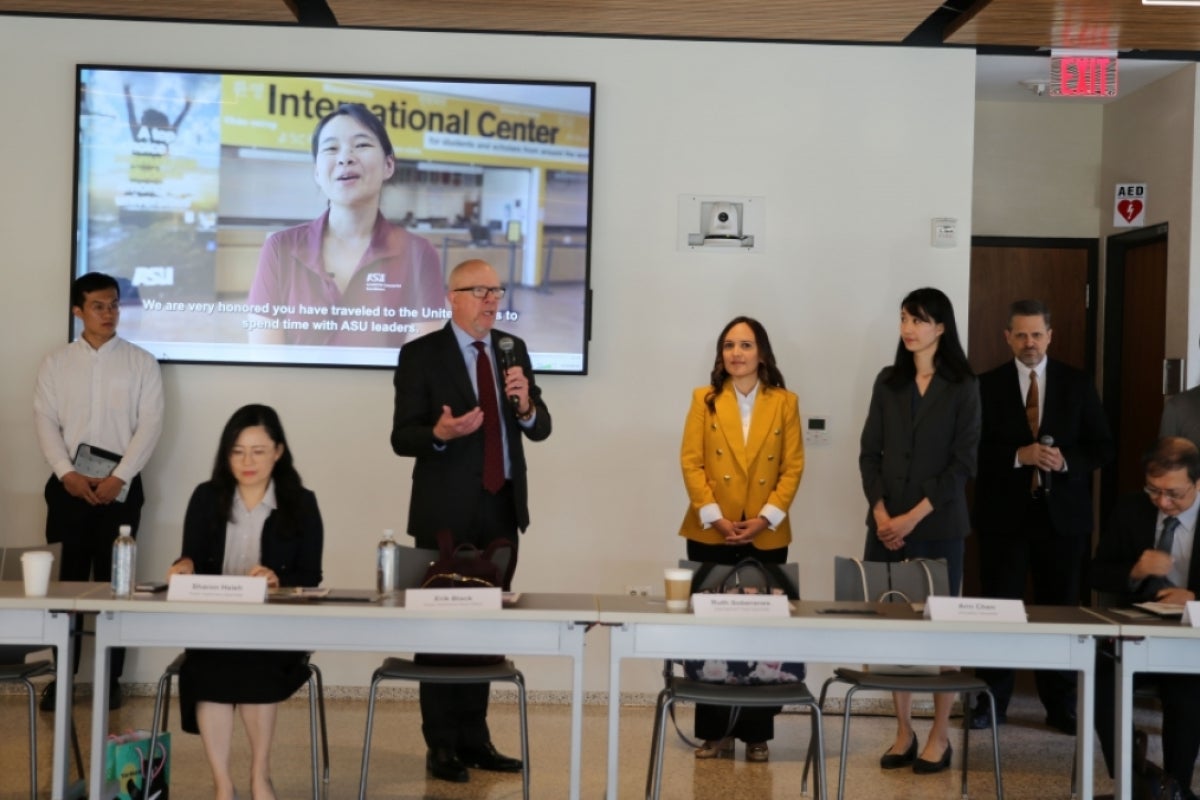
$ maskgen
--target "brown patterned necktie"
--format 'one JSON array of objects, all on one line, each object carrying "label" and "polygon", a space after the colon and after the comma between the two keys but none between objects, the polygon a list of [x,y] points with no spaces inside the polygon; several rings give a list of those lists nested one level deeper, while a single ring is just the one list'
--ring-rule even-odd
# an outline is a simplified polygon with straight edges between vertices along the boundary
[{"label": "brown patterned necktie", "polygon": [[[1036,442],[1039,431],[1039,390],[1036,370],[1030,370],[1029,377],[1030,381],[1025,404],[1026,417],[1032,434]],[[1039,471],[1035,468],[1031,475],[1031,491],[1036,492],[1040,485]]]},{"label": "brown patterned necktie", "polygon": [[483,427],[484,441],[483,486],[489,493],[496,494],[503,486],[505,481],[502,449],[503,445],[495,379],[488,354],[482,341],[477,341],[472,344],[478,351],[476,362],[476,380],[479,405],[484,415]]}]

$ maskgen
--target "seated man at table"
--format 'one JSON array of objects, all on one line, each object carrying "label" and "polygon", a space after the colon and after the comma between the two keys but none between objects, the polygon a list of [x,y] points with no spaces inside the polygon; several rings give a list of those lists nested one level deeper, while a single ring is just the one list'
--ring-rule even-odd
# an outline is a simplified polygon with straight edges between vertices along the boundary
[{"label": "seated man at table", "polygon": [[[1180,604],[1196,599],[1200,584],[1200,558],[1192,558],[1200,499],[1200,450],[1186,438],[1163,438],[1144,456],[1145,490],[1121,497],[1098,544],[1092,568],[1093,589],[1118,594],[1125,604],[1146,601]],[[1158,689],[1163,710],[1162,745],[1165,770],[1190,794],[1194,764],[1200,749],[1200,675],[1162,674],[1151,676]],[[1115,677],[1111,651],[1098,653],[1095,723],[1106,765],[1112,774],[1114,729],[1113,695]]]}]

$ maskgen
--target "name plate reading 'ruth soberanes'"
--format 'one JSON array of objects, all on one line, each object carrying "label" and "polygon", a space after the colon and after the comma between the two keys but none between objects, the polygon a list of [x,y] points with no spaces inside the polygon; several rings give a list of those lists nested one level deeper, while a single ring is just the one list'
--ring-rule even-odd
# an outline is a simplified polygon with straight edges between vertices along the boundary
[{"label": "name plate reading 'ruth soberanes'", "polygon": [[1184,606],[1183,612],[1181,620],[1181,624],[1195,628],[1200,626],[1200,601],[1187,601]]},{"label": "name plate reading 'ruth soberanes'", "polygon": [[409,589],[405,591],[405,607],[409,609],[432,610],[480,609],[487,610],[498,610],[502,608],[502,593],[500,587],[489,588],[452,589],[448,588],[418,589]]},{"label": "name plate reading 'ruth soberanes'", "polygon": [[785,595],[755,594],[725,594],[706,593],[691,595],[694,614],[698,617],[718,618],[739,617],[788,617],[790,613],[789,601]]},{"label": "name plate reading 'ruth soberanes'", "polygon": [[174,601],[245,603],[265,603],[267,594],[267,578],[233,575],[205,575],[189,574],[171,576],[166,600]]},{"label": "name plate reading 'ruth soberanes'", "polygon": [[924,618],[936,621],[1003,622],[1026,623],[1027,617],[1023,601],[1018,599],[1006,599],[936,596],[930,596],[925,599]]}]

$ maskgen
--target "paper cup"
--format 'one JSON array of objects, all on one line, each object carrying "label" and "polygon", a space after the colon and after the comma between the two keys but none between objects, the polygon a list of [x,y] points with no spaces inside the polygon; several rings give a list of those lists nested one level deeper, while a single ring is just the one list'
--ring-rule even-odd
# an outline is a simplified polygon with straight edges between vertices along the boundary
[{"label": "paper cup", "polygon": [[664,571],[666,606],[669,611],[686,611],[690,600],[693,571],[689,569],[677,568],[669,568]]},{"label": "paper cup", "polygon": [[53,553],[46,551],[30,551],[21,554],[23,576],[26,596],[35,597],[43,597],[47,595],[49,586],[52,565],[54,558]]}]

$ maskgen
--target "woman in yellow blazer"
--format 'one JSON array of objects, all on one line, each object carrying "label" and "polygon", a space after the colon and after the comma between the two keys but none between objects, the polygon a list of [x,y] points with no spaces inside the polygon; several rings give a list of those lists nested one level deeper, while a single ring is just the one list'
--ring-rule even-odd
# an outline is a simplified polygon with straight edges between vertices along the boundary
[{"label": "woman in yellow blazer", "polygon": [[[797,395],[785,389],[765,328],[755,319],[739,316],[726,325],[718,338],[710,385],[695,389],[684,429],[681,451],[682,474],[690,503],[679,532],[687,541],[687,557],[693,561],[735,564],[749,556],[770,563],[785,563],[792,532],[787,512],[795,496],[803,470],[804,457]],[[695,754],[698,759],[732,755],[735,738],[745,741],[747,761],[768,761],[768,742],[773,736],[773,720],[779,709],[740,708],[732,725],[727,708],[698,705],[695,714],[695,736],[704,742]],[[740,665],[729,663],[732,672]]]}]

